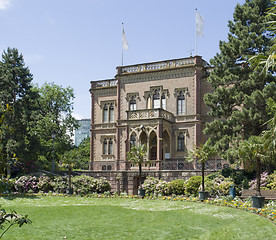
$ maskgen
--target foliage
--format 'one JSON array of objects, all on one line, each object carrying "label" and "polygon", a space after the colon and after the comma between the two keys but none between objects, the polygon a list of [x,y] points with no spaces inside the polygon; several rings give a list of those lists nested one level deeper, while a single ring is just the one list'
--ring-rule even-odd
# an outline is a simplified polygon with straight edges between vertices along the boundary
[{"label": "foliage", "polygon": [[21,176],[16,180],[14,184],[15,184],[14,187],[16,190],[17,191],[24,193],[28,193],[30,191],[34,192],[38,192],[38,186],[39,178],[35,176]]},{"label": "foliage", "polygon": [[246,0],[243,5],[238,4],[233,15],[233,21],[229,21],[229,27],[228,42],[220,41],[220,52],[210,62],[214,67],[207,80],[213,88],[213,92],[205,95],[204,100],[206,104],[210,109],[208,114],[215,119],[206,125],[203,133],[210,135],[212,143],[220,153],[220,156],[230,161],[235,161],[237,152],[233,151],[239,144],[241,140],[246,139],[253,135],[258,135],[268,127],[263,124],[269,120],[269,115],[267,114],[266,101],[269,98],[276,100],[276,82],[275,77],[271,74],[263,76],[261,66],[256,69],[251,69],[248,65],[246,56],[261,52],[266,54],[273,44],[271,36],[267,34],[266,21],[266,11],[275,5],[274,1],[264,0]]},{"label": "foliage", "polygon": [[174,180],[170,182],[169,182],[168,186],[170,194],[179,195],[184,195],[185,193],[185,185],[186,181],[181,179],[178,179]]},{"label": "foliage", "polygon": [[142,184],[142,164],[148,165],[146,164],[150,163],[150,161],[146,159],[147,155],[147,150],[146,145],[142,144],[143,145],[137,145],[139,146],[133,145],[131,148],[129,152],[127,152],[127,161],[128,161],[139,166],[139,186],[143,185]]},{"label": "foliage", "polygon": [[95,193],[103,193],[111,190],[111,186],[109,182],[104,178],[98,178],[96,179],[88,176],[82,175],[80,176],[76,176],[72,178],[72,184],[74,191],[76,194],[85,195]]},{"label": "foliage", "polygon": [[[21,227],[25,224],[30,224],[32,223],[30,219],[29,220],[27,215],[23,216],[22,216],[18,214],[13,210],[9,213],[6,212],[5,209],[1,209],[0,212],[0,228],[5,231],[1,232],[0,238],[4,237],[3,236],[12,226],[17,225],[20,227]],[[5,229],[5,225],[9,225],[6,227]]]},{"label": "foliage", "polygon": [[211,146],[210,141],[210,139],[208,139],[203,145],[197,146],[191,151],[189,153],[187,159],[189,161],[194,161],[194,160],[198,161],[201,165],[202,175],[202,182],[201,187],[202,185],[202,191],[205,191],[204,177],[205,167],[205,163],[213,156],[215,156],[216,152],[213,146]]},{"label": "foliage", "polygon": [[161,180],[157,178],[151,177],[147,177],[142,185],[142,188],[145,190],[145,194],[148,195],[169,195],[171,194],[169,190],[168,185],[169,183],[165,181]]},{"label": "foliage", "polygon": [[260,184],[261,176],[261,164],[268,163],[266,162],[272,161],[271,160],[270,156],[267,156],[267,153],[265,148],[264,147],[263,140],[261,137],[255,136],[251,136],[249,139],[242,142],[241,143],[238,149],[238,152],[239,160],[244,163],[244,166],[249,169],[253,169],[256,170],[257,185],[256,186],[257,193],[260,195],[260,190],[261,182]]},{"label": "foliage", "polygon": [[72,116],[74,95],[73,90],[71,87],[63,88],[53,83],[46,83],[40,88],[36,87],[35,89],[39,95],[38,105],[38,109],[35,113],[34,117],[36,121],[31,127],[31,134],[37,137],[40,145],[38,152],[38,164],[42,169],[51,170],[52,168],[53,148],[55,153],[54,157],[56,164],[64,153],[64,152],[72,149],[72,140],[69,138],[73,135],[73,131],[78,125],[77,120]]},{"label": "foliage", "polygon": [[36,145],[35,140],[29,133],[29,128],[34,121],[33,114],[36,108],[36,103],[38,97],[31,84],[33,77],[29,70],[25,65],[23,55],[19,53],[17,49],[8,48],[2,55],[2,61],[0,61],[0,105],[5,106],[9,105],[13,111],[6,116],[4,124],[1,124],[1,151],[2,157],[4,157],[7,164],[8,176],[10,173],[10,166],[13,162],[13,155],[15,154],[21,163],[25,163],[28,161],[34,161],[35,157],[34,149]]},{"label": "foliage", "polygon": [[263,66],[263,69],[266,73],[270,71],[275,71],[275,66],[276,66],[275,62],[276,56],[276,41],[275,37],[276,33],[276,7],[272,7],[268,12],[266,18],[267,16],[267,20],[266,22],[267,26],[267,30],[269,31],[273,38],[273,44],[269,50],[267,54],[262,53],[258,53],[250,58],[249,61],[253,68],[255,68],[259,66]]},{"label": "foliage", "polygon": [[[262,189],[266,189],[268,177],[268,173],[267,172],[263,172],[261,175],[260,182],[260,188]],[[256,178],[252,180],[249,183],[249,189],[256,189],[257,185],[257,180]]]},{"label": "foliage", "polygon": [[201,176],[194,176],[190,177],[187,181],[185,185],[185,195],[188,196],[194,195],[193,196],[199,195],[198,194],[199,188],[201,184],[202,178]]}]

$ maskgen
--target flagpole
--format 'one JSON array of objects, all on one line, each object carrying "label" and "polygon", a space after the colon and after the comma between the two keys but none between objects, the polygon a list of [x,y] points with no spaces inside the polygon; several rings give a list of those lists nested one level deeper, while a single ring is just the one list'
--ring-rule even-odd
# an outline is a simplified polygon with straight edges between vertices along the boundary
[{"label": "flagpole", "polygon": [[[122,51],[121,62],[121,66],[123,66],[123,40],[122,42]],[[123,28],[124,30],[123,26],[123,22],[122,25],[122,37],[123,35]]]},{"label": "flagpole", "polygon": [[[197,56],[197,23],[195,20],[195,56]],[[195,10],[195,15],[196,17],[197,8]]]}]

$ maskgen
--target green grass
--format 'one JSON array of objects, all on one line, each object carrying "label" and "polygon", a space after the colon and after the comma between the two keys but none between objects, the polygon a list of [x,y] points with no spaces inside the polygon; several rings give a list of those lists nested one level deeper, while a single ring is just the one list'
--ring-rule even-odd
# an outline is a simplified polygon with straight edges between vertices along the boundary
[{"label": "green grass", "polygon": [[212,239],[230,239],[255,240],[275,239],[276,233],[276,228],[274,224],[268,220],[260,216],[241,210],[225,207],[198,203],[162,200],[107,198],[55,197],[45,196],[44,197],[28,198],[0,198],[0,204],[7,210],[14,209],[21,214],[28,214],[33,223],[30,225],[26,225],[21,228],[14,227],[4,235],[3,239],[26,239],[30,240],[35,239],[49,239],[53,240],[60,239],[141,239]]}]

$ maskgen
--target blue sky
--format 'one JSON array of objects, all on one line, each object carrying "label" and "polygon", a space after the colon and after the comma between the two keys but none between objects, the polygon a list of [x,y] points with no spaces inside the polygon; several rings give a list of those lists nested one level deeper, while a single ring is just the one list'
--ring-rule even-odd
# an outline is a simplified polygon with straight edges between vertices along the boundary
[{"label": "blue sky", "polygon": [[77,118],[90,118],[90,81],[109,79],[115,76],[117,66],[121,65],[121,27],[123,21],[129,48],[124,54],[124,65],[128,65],[155,61],[188,57],[195,46],[195,11],[196,7],[199,13],[204,19],[204,38],[198,38],[197,53],[208,61],[219,52],[219,40],[227,40],[228,28],[228,20],[232,20],[234,10],[237,3],[243,4],[245,0],[157,0],[142,0],[138,1],[130,0],[0,0],[0,47],[1,53],[9,47],[17,48],[23,55],[26,63],[34,77],[34,83],[40,86],[46,82],[53,82],[64,87],[72,86],[75,94],[74,113]]}]

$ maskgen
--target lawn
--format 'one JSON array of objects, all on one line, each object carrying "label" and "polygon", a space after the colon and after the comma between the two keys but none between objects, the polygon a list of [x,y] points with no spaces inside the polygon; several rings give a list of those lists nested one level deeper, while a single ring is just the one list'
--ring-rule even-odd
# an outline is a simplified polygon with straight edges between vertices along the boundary
[{"label": "lawn", "polygon": [[163,239],[245,239],[255,240],[275,239],[276,233],[276,226],[268,220],[260,216],[244,211],[227,207],[218,206],[199,203],[175,201],[142,199],[102,198],[38,196],[37,197],[11,198],[0,198],[0,203],[5,210],[15,209],[18,213],[27,214],[32,221],[32,225],[24,225],[22,228],[14,227],[4,235],[3,239],[26,239],[30,240],[35,239],[49,239],[53,240],[62,239]]}]

